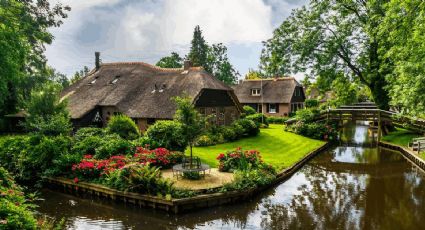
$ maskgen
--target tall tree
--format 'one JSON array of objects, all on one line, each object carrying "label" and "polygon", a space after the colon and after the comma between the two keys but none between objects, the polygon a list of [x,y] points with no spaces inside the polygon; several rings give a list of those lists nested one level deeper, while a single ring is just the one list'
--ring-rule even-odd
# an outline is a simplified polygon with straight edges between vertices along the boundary
[{"label": "tall tree", "polygon": [[249,80],[258,79],[264,78],[264,76],[260,71],[252,70],[254,69],[249,69],[248,73],[245,76],[245,80]]},{"label": "tall tree", "polygon": [[385,77],[393,67],[389,60],[381,55],[378,51],[387,47],[387,42],[378,33],[376,29],[385,15],[384,5],[388,0],[373,0],[369,1],[359,0],[311,0],[308,6],[293,11],[290,17],[282,23],[280,27],[274,31],[273,37],[265,43],[261,57],[261,68],[268,74],[284,75],[289,73],[310,71],[312,75],[334,78],[342,71],[347,79],[356,78],[362,83],[369,87],[375,101],[380,108],[389,109],[389,97]]},{"label": "tall tree", "polygon": [[44,55],[45,45],[52,43],[53,37],[48,30],[51,27],[56,27],[62,24],[61,20],[67,16],[66,13],[71,8],[59,4],[52,7],[48,0],[2,0],[0,3],[0,103],[0,122],[5,114],[16,112],[19,104],[23,105],[25,100],[29,97],[31,90],[38,85],[46,81],[47,77],[47,72],[46,59]]},{"label": "tall tree", "polygon": [[221,43],[217,43],[219,44],[214,44],[209,48],[207,65],[213,75],[221,81],[229,85],[235,84],[237,80],[237,77],[239,74],[234,68],[229,61],[227,55],[227,47]]},{"label": "tall tree", "polygon": [[191,61],[194,66],[200,66],[204,67],[205,70],[211,73],[211,70],[209,65],[208,64],[208,52],[209,48],[202,34],[202,32],[198,24],[194,29],[193,38],[191,42],[191,47],[190,51],[188,55],[188,59]]},{"label": "tall tree", "polygon": [[387,39],[390,45],[389,49],[381,47],[380,54],[389,59],[393,62],[395,66],[394,71],[389,74],[387,79],[392,85],[389,90],[392,99],[391,104],[400,108],[402,112],[418,116],[425,116],[425,34],[425,2],[421,0],[391,0],[386,6],[386,16],[382,23],[378,27],[380,36]]},{"label": "tall tree", "polygon": [[75,72],[75,73],[71,79],[71,83],[74,83],[88,75],[89,71],[89,68],[86,66],[85,66],[80,70]]},{"label": "tall tree", "polygon": [[180,57],[178,53],[174,52],[172,52],[170,56],[167,56],[160,59],[155,65],[163,68],[181,68],[183,65],[183,58]]}]

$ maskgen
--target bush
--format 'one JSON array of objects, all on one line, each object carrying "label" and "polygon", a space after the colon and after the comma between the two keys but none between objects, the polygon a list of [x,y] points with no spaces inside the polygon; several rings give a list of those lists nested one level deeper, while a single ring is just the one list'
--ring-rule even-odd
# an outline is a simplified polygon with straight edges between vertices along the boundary
[{"label": "bush", "polygon": [[306,99],[304,103],[306,108],[311,108],[318,107],[319,105],[319,101],[316,99]]},{"label": "bush", "polygon": [[216,144],[208,135],[203,135],[199,137],[195,145],[198,146],[210,146]]},{"label": "bush", "polygon": [[[72,152],[76,154],[89,154],[93,155],[96,154],[96,149],[101,147],[104,143],[105,141],[103,137],[93,135],[93,136],[88,135],[88,136],[80,140],[75,142],[74,146],[72,148]],[[78,137],[78,139],[82,138],[84,136],[83,135]]]},{"label": "bush", "polygon": [[267,128],[269,124],[268,120],[268,117],[260,113],[256,113],[251,115],[246,116],[246,119],[254,121],[258,127],[260,127],[262,123],[263,124],[264,124]]},{"label": "bush", "polygon": [[128,140],[132,140],[137,139],[140,135],[140,131],[139,131],[137,126],[133,120],[127,116],[123,115],[116,115],[112,116],[109,122],[107,127],[109,131],[109,132],[117,134],[121,137]]},{"label": "bush", "polygon": [[223,192],[231,191],[236,190],[242,191],[268,185],[272,183],[276,177],[275,175],[267,171],[260,169],[247,169],[249,170],[237,171],[236,170],[234,182],[227,184],[226,184],[222,187],[220,191]]},{"label": "bush", "polygon": [[131,164],[119,169],[111,172],[107,177],[105,184],[113,188],[124,191],[128,191],[140,193],[145,194],[169,196],[173,193],[172,183],[169,181],[162,178],[159,168],[147,165],[137,164]]},{"label": "bush", "polygon": [[181,123],[174,121],[162,121],[158,121],[147,129],[146,136],[154,142],[159,146],[170,150],[183,152],[186,148],[188,144],[184,137]]},{"label": "bush", "polygon": [[75,140],[78,142],[88,137],[94,137],[94,136],[98,137],[102,137],[106,135],[107,134],[106,130],[102,128],[86,127],[84,128],[82,128],[78,129],[74,136]]},{"label": "bush", "polygon": [[218,154],[217,160],[219,160],[219,171],[225,172],[239,170],[257,169],[261,168],[262,169],[266,169],[274,174],[276,172],[272,166],[265,163],[262,160],[259,152],[255,150],[250,150],[244,151],[240,148],[233,151],[229,151],[225,153]]},{"label": "bush", "polygon": [[270,125],[271,124],[283,124],[290,118],[286,117],[271,117],[273,116],[267,118],[267,119]]},{"label": "bush", "polygon": [[19,186],[15,184],[12,177],[9,174],[4,168],[0,167],[0,220],[5,222],[0,223],[0,229],[37,229],[37,222],[31,210],[35,207],[28,203],[26,198],[24,196],[22,190]]},{"label": "bush", "polygon": [[46,118],[44,118],[40,116],[32,117],[31,122],[27,122],[26,125],[27,130],[34,132],[41,135],[53,136],[62,135],[70,135],[72,130],[72,124],[71,124],[69,116],[66,114],[56,114],[50,116]]},{"label": "bush", "polygon": [[72,165],[73,177],[74,175],[78,182],[81,179],[93,181],[101,181],[102,177],[112,172],[125,166],[129,161],[126,157],[121,155],[113,156],[108,159],[100,160],[94,159],[92,155],[85,155],[83,159],[79,163]]},{"label": "bush", "polygon": [[5,168],[8,171],[14,175],[19,174],[21,154],[26,152],[30,145],[28,136],[7,136],[9,137],[4,137],[0,139],[0,166]]},{"label": "bush", "polygon": [[329,125],[322,123],[315,122],[313,123],[307,123],[302,121],[298,121],[298,122],[286,128],[286,130],[308,137],[315,139],[322,140],[336,140],[338,135],[337,129],[332,126],[333,125]]},{"label": "bush", "polygon": [[255,136],[260,132],[259,128],[255,123],[254,121],[247,119],[239,119],[233,123],[233,127],[235,128],[235,133],[239,134],[237,135],[248,136]]},{"label": "bush", "polygon": [[252,115],[257,113],[255,109],[250,106],[243,106],[244,115],[247,116]]},{"label": "bush", "polygon": [[320,115],[320,111],[319,110],[314,108],[309,108],[311,109],[306,109],[298,110],[295,115],[297,120],[299,121],[308,122],[312,122],[316,120]]},{"label": "bush", "polygon": [[115,134],[116,135],[109,135],[104,137],[102,141],[102,143],[95,151],[95,155],[94,155],[96,159],[105,159],[110,157],[113,155],[123,155],[130,154],[134,153],[135,147],[132,142],[121,138],[121,137]]},{"label": "bush", "polygon": [[235,128],[229,127],[223,127],[222,132],[223,138],[227,141],[234,141],[238,139],[238,137],[234,129]]}]

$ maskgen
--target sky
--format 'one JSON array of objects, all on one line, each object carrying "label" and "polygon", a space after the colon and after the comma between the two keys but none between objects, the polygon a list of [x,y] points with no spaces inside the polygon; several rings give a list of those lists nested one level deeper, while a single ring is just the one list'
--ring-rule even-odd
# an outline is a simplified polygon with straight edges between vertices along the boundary
[{"label": "sky", "polygon": [[47,46],[46,53],[49,65],[61,72],[70,76],[84,66],[94,68],[94,52],[99,50],[102,62],[139,61],[154,64],[162,57],[167,56],[172,52],[177,52],[183,57],[189,52],[194,26],[199,25],[208,44],[222,43],[228,47],[228,54],[230,61],[242,77],[251,69],[258,69],[259,62],[262,46],[262,42],[272,37],[273,30],[279,26],[286,17],[290,15],[291,10],[305,4],[308,0],[50,0],[51,4],[60,3],[70,6],[72,10],[59,28],[54,28],[50,30],[55,38],[52,44]]}]

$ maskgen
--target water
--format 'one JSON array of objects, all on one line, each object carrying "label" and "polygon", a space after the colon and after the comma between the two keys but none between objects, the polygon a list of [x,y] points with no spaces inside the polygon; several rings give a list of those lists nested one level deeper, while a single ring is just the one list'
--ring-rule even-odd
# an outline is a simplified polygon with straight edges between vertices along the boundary
[{"label": "water", "polygon": [[338,146],[320,154],[307,164],[287,181],[263,193],[249,201],[238,204],[206,209],[184,214],[175,215],[149,209],[140,209],[130,205],[118,204],[94,198],[91,200],[47,190],[42,193],[46,201],[40,202],[38,211],[58,219],[65,218],[68,229],[231,229],[425,229],[421,220],[425,220],[425,178],[423,173],[404,158],[401,154],[376,147],[375,133],[365,125],[347,125],[342,131],[342,141]]}]

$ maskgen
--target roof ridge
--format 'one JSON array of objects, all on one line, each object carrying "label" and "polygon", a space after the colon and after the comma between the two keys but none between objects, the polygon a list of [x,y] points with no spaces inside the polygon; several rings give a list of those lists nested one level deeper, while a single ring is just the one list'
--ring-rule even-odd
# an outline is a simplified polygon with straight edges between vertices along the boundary
[{"label": "roof ridge", "polygon": [[245,79],[242,81],[274,81],[289,80],[296,80],[295,77],[280,77],[278,78],[271,78],[255,79]]},{"label": "roof ridge", "polygon": [[144,62],[138,61],[140,62],[118,62],[102,63],[101,66],[110,66],[127,65],[141,65],[157,70],[167,72],[172,72],[185,70],[182,68],[164,68],[157,66]]}]

